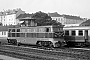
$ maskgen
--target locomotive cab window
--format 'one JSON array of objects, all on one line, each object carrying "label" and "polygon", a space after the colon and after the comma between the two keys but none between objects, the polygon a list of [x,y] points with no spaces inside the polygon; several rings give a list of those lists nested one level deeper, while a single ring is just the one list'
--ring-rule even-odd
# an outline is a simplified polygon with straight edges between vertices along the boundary
[{"label": "locomotive cab window", "polygon": [[79,30],[79,36],[83,36],[83,30]]}]

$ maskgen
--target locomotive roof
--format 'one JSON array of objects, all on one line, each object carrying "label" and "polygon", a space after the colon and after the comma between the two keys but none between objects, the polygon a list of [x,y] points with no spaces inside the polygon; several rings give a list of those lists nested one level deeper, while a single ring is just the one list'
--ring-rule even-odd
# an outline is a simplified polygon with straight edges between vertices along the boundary
[{"label": "locomotive roof", "polygon": [[30,27],[26,26],[18,27],[20,26],[16,27],[18,26],[8,27],[11,28],[31,28],[38,27],[36,28],[43,27],[61,27],[63,26],[58,26],[52,25],[49,25],[45,26],[34,26]]},{"label": "locomotive roof", "polygon": [[65,27],[62,29],[67,30],[81,30],[81,29],[85,30],[89,30],[90,28],[90,26],[74,26],[70,27]]}]

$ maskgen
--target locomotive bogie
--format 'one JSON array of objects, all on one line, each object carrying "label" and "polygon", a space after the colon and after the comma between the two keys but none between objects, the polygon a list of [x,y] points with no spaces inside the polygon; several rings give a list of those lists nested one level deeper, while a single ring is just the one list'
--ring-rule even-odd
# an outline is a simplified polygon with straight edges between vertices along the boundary
[{"label": "locomotive bogie", "polygon": [[[26,44],[36,45],[43,46],[47,46],[47,44],[50,48],[50,46],[55,47],[57,47],[56,45],[59,44],[58,46],[59,48],[60,47],[65,45],[65,41],[63,39],[59,39],[47,38],[24,38],[26,37],[22,38],[18,38],[16,37],[14,38],[9,38],[8,42],[9,40],[10,42],[8,43],[11,43],[15,45],[18,45],[19,43]],[[62,44],[62,45],[61,46],[61,44]]]}]

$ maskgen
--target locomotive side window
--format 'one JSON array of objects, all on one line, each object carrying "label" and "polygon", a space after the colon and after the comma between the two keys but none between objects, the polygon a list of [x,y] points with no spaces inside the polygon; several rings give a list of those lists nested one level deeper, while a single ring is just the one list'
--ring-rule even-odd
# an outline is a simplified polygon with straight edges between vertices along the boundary
[{"label": "locomotive side window", "polygon": [[72,36],[75,36],[76,34],[76,32],[75,31],[71,31]]},{"label": "locomotive side window", "polygon": [[69,35],[69,30],[65,30],[65,35]]},{"label": "locomotive side window", "polygon": [[49,33],[49,38],[53,38],[53,33]]},{"label": "locomotive side window", "polygon": [[32,33],[27,33],[27,37],[32,37]]},{"label": "locomotive side window", "polygon": [[25,37],[25,33],[20,33],[20,37]]},{"label": "locomotive side window", "polygon": [[37,35],[36,33],[32,33],[32,37],[34,38],[38,36]]},{"label": "locomotive side window", "polygon": [[37,38],[46,38],[45,34],[47,33],[37,33]]},{"label": "locomotive side window", "polygon": [[17,29],[17,32],[20,32],[20,29]]},{"label": "locomotive side window", "polygon": [[49,28],[46,28],[46,32],[49,32]]},{"label": "locomotive side window", "polygon": [[20,33],[16,33],[16,37],[20,37]]},{"label": "locomotive side window", "polygon": [[49,34],[47,33],[45,33],[45,38],[49,38]]},{"label": "locomotive side window", "polygon": [[83,36],[83,30],[79,30],[79,36]]},{"label": "locomotive side window", "polygon": [[2,32],[2,35],[6,35],[6,32]]},{"label": "locomotive side window", "polygon": [[9,29],[9,32],[11,32],[11,29]]},{"label": "locomotive side window", "polygon": [[12,37],[15,37],[15,33],[12,33]]}]

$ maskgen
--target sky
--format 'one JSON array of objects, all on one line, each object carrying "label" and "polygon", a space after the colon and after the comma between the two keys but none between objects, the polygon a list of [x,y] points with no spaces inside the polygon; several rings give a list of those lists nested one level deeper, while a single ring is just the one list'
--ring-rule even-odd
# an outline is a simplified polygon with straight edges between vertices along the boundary
[{"label": "sky", "polygon": [[47,13],[51,13],[56,12],[60,14],[64,14],[78,16],[85,18],[89,18],[90,20],[90,0],[0,0],[0,11],[8,10],[9,9],[13,9],[20,8],[26,12],[29,13],[34,13],[40,11]]}]

